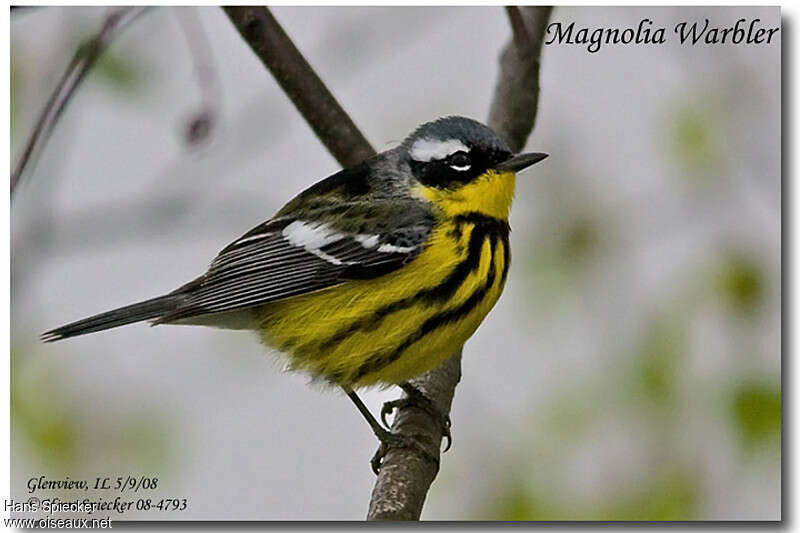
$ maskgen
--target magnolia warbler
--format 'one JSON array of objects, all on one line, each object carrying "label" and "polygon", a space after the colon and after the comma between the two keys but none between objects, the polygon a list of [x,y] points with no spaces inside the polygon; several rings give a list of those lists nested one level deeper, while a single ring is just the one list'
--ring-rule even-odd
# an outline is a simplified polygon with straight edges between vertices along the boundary
[{"label": "magnolia warbler", "polygon": [[[265,344],[287,355],[289,367],[341,386],[356,404],[384,446],[401,444],[373,418],[353,390],[364,386],[400,384],[407,391],[407,399],[424,406],[425,400],[406,381],[434,368],[457,351],[475,331],[502,293],[510,263],[508,218],[515,186],[515,173],[547,157],[543,153],[514,154],[493,130],[472,119],[452,115],[421,125],[399,145],[322,180],[295,197],[272,217],[228,245],[216,257],[205,274],[168,294],[100,314],[58,328],[41,335],[48,342],[147,320],[154,324],[185,324],[256,330]],[[379,468],[381,449],[373,460],[373,468]],[[443,419],[444,434],[450,439]]]}]

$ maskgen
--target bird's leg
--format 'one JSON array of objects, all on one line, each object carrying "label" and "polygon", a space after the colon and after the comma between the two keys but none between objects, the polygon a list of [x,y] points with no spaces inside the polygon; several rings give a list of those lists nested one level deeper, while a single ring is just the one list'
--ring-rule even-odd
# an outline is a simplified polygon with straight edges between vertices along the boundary
[{"label": "bird's leg", "polygon": [[446,442],[444,452],[448,451],[452,445],[451,422],[450,417],[439,409],[432,400],[425,396],[423,392],[407,381],[398,385],[405,393],[405,397],[395,400],[389,401],[384,403],[381,410],[381,420],[386,427],[390,427],[386,418],[389,415],[396,409],[409,406],[416,407],[428,413],[436,420],[440,422],[443,438]]},{"label": "bird's leg", "polygon": [[370,461],[373,471],[377,475],[384,457],[390,448],[404,448],[413,449],[419,452],[427,459],[431,460],[436,464],[438,469],[439,463],[439,459],[433,455],[413,436],[396,434],[385,428],[374,418],[366,406],[354,391],[344,386],[343,388],[347,395],[356,406],[369,425],[380,442],[380,446]]}]

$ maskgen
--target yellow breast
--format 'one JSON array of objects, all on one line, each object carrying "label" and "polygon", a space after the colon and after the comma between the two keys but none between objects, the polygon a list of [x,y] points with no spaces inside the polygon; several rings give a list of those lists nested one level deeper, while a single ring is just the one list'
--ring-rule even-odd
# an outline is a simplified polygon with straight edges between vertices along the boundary
[{"label": "yellow breast", "polygon": [[508,240],[499,233],[491,232],[476,222],[454,221],[439,225],[420,255],[405,267],[378,279],[351,281],[317,292],[269,304],[258,311],[263,341],[287,354],[292,367],[351,387],[398,383],[419,375],[437,366],[456,351],[473,333],[500,296],[509,264]]}]

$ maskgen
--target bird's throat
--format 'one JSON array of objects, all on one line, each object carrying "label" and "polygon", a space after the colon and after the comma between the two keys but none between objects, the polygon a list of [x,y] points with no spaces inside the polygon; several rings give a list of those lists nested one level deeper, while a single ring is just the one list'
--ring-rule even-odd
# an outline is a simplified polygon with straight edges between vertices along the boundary
[{"label": "bird's throat", "polygon": [[513,199],[515,183],[515,174],[511,172],[498,172],[490,170],[470,182],[456,189],[440,189],[432,187],[420,186],[419,194],[435,204],[449,217],[472,212],[476,212],[505,221],[508,218]]}]

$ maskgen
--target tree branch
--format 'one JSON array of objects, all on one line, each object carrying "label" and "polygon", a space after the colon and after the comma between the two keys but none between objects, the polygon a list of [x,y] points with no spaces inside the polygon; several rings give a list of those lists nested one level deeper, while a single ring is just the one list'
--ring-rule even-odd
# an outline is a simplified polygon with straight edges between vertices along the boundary
[{"label": "tree branch", "polygon": [[268,9],[263,7],[223,7],[226,13],[244,39],[273,75],[318,137],[337,161],[344,167],[352,166],[375,154],[375,151],[315,72]]},{"label": "tree branch", "polygon": [[[438,472],[438,467],[416,450],[403,448],[388,449],[372,492],[367,520],[419,520],[427,493]],[[462,348],[437,368],[418,378],[412,380],[412,384],[437,406],[441,412],[449,414],[457,385],[461,377],[461,364]],[[443,436],[441,424],[427,412],[409,405],[397,411],[392,423],[392,432],[416,437],[432,457],[439,458]]]},{"label": "tree branch", "polygon": [[[225,7],[225,11],[245,40],[270,71],[326,147],[342,166],[351,166],[374,154],[373,149],[294,45],[268,10],[260,7]],[[551,8],[510,8],[509,12],[515,37],[507,46],[501,61],[501,74],[488,123],[518,152],[524,145],[535,121],[538,86],[539,57],[546,24]],[[373,490],[367,518],[371,520],[414,520],[419,518],[428,490],[438,471],[437,466],[416,450],[394,448],[387,452]],[[412,381],[413,385],[438,406],[442,413],[449,413],[456,386],[461,376],[461,350],[438,368]],[[438,457],[443,436],[440,422],[421,409],[410,406],[397,409],[392,425],[393,432],[416,437],[434,457]]]},{"label": "tree branch", "polygon": [[10,176],[10,192],[12,196],[28,165],[43,148],[67,105],[76,90],[101,55],[119,33],[148,8],[145,7],[121,7],[109,12],[101,27],[95,35],[77,49],[69,65],[43,109],[25,146]]},{"label": "tree branch", "polygon": [[518,48],[523,48],[528,46],[529,39],[527,30],[519,8],[518,6],[506,6],[506,11],[512,31],[514,46]]},{"label": "tree branch", "polygon": [[540,58],[546,29],[552,7],[544,6],[535,7],[509,7],[507,11],[513,29],[514,37],[504,48],[500,58],[500,73],[490,109],[488,125],[500,135],[514,152],[522,150],[534,126],[538,106]]}]

